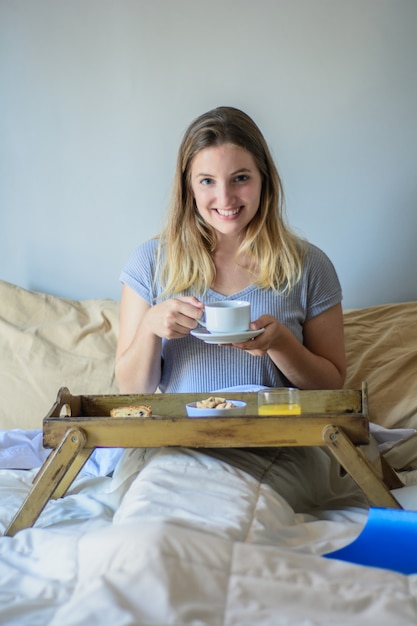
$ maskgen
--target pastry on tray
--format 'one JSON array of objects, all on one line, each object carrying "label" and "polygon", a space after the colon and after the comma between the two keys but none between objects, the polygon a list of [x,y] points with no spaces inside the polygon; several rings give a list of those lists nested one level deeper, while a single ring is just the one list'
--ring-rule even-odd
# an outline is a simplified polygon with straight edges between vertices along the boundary
[{"label": "pastry on tray", "polygon": [[134,405],[132,406],[127,406],[117,407],[110,410],[110,417],[152,417],[152,407],[145,405]]}]

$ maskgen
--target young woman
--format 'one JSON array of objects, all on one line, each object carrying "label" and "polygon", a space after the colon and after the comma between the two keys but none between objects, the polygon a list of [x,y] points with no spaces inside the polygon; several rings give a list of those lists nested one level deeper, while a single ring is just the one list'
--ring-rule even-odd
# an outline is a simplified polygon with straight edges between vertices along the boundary
[{"label": "young woman", "polygon": [[[345,359],[340,285],[332,264],[321,250],[294,235],[285,224],[281,181],[263,136],[253,121],[243,111],[221,106],[197,118],[186,131],[179,150],[172,201],[167,225],[159,237],[138,246],[122,272],[123,291],[121,304],[120,333],[116,361],[116,375],[122,393],[152,393],[158,388],[163,392],[211,392],[242,385],[248,388],[291,386],[307,389],[341,388],[345,378]],[[197,529],[204,522],[198,492],[204,484],[204,493],[213,495],[213,508],[223,507],[225,519],[236,519],[235,499],[219,498],[218,485],[232,473],[237,497],[248,490],[247,473],[259,477],[276,491],[276,510],[285,528],[290,522],[288,505],[296,512],[317,512],[318,507],[337,508],[345,505],[366,506],[366,500],[348,475],[341,475],[339,466],[322,448],[308,447],[281,448],[191,450],[184,448],[156,449],[150,452],[145,481],[152,481],[152,468],[157,468],[158,502],[169,500],[172,480],[182,482],[198,476],[195,499],[187,489],[183,504],[177,493],[175,512],[166,511],[167,519],[186,519],[188,527],[191,507]],[[189,333],[197,327],[206,303],[231,299],[250,301],[252,314],[251,329],[266,329],[250,341],[225,346],[207,344]],[[143,485],[140,472],[123,501],[129,516],[144,516]],[[140,457],[141,451],[125,451],[129,463]]]},{"label": "young woman", "polygon": [[[294,235],[285,224],[281,181],[263,135],[252,119],[240,110],[229,107],[220,107],[202,115],[192,122],[185,134],[179,150],[170,212],[165,229],[158,238],[148,241],[137,248],[121,274],[123,289],[121,302],[120,333],[116,359],[116,374],[121,393],[152,393],[159,387],[162,392],[208,392],[238,385],[293,386],[304,389],[341,388],[345,378],[345,360],[340,285],[333,265],[321,250]],[[203,314],[204,304],[225,299],[245,300],[251,303],[252,318],[251,329],[265,329],[263,333],[248,341],[225,346],[207,344],[190,334]]]}]

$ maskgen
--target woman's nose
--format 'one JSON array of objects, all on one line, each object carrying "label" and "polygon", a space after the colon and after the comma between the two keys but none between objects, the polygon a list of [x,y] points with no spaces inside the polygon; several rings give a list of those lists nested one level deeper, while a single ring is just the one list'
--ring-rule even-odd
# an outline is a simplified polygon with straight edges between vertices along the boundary
[{"label": "woman's nose", "polygon": [[218,203],[220,208],[225,208],[229,207],[232,203],[232,198],[233,200],[234,194],[233,189],[231,184],[226,182],[219,185],[218,188]]}]

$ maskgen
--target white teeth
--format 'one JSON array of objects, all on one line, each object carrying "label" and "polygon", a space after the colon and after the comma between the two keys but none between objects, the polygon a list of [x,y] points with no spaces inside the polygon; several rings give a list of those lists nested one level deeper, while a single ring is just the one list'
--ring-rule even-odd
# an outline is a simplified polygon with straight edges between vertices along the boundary
[{"label": "white teeth", "polygon": [[223,210],[217,209],[217,212],[221,215],[226,217],[236,215],[240,210],[240,208],[236,208],[238,209],[230,210]]}]

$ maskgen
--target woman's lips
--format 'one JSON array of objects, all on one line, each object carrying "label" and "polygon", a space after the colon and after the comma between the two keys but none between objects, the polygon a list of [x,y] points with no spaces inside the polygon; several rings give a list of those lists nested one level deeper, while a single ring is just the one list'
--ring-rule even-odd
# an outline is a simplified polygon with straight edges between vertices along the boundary
[{"label": "woman's lips", "polygon": [[232,217],[236,215],[241,212],[242,207],[236,207],[238,208],[230,209],[215,209],[220,216],[225,217]]}]

